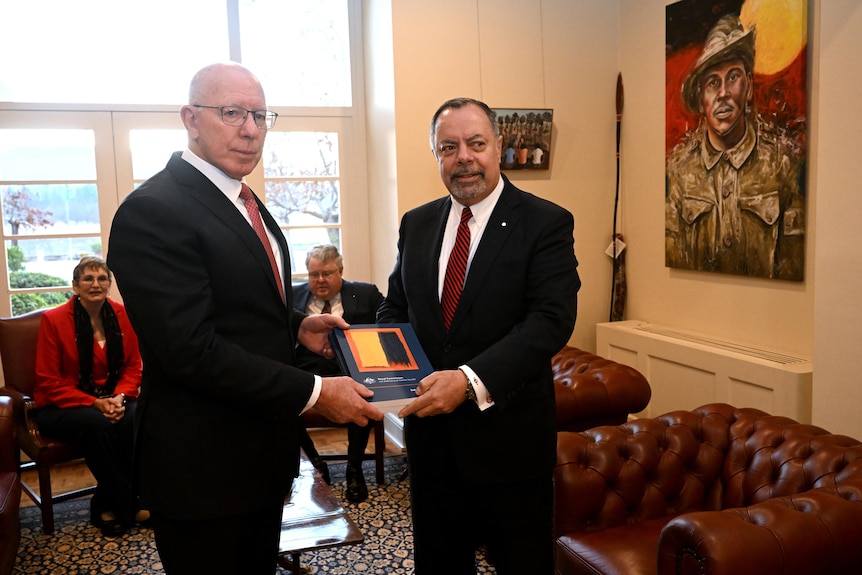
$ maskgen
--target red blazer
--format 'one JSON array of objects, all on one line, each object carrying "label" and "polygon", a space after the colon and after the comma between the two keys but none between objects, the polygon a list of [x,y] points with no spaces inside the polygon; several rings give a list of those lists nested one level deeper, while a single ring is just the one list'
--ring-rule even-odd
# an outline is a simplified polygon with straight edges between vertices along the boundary
[{"label": "red blazer", "polygon": [[[75,338],[74,295],[68,302],[45,312],[42,317],[38,338],[36,358],[36,385],[34,396],[37,407],[53,405],[63,408],[92,405],[96,398],[78,389],[79,373],[79,358]],[[116,315],[123,335],[124,361],[120,379],[115,389],[115,394],[123,393],[127,398],[137,398],[142,375],[142,361],[138,346],[138,340],[122,304],[109,298],[105,303],[112,307]],[[107,365],[94,358],[93,376],[98,385],[104,384],[107,376]]]}]

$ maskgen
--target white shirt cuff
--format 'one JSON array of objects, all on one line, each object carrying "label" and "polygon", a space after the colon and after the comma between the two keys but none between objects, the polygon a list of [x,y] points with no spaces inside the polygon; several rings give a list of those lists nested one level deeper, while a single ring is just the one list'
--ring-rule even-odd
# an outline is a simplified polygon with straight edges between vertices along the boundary
[{"label": "white shirt cuff", "polygon": [[307,404],[301,412],[303,413],[315,405],[319,397],[321,391],[322,385],[322,378],[318,375],[314,375],[314,386],[310,397]]},{"label": "white shirt cuff", "polygon": [[472,385],[477,397],[477,403],[480,410],[483,411],[493,406],[494,402],[490,396],[490,392],[475,372],[470,367],[465,364],[458,367],[467,377],[469,385]]}]

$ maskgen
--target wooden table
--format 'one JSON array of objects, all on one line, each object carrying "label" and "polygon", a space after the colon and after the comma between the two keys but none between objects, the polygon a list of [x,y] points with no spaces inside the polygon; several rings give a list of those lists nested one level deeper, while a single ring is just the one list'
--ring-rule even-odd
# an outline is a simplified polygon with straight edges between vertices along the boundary
[{"label": "wooden table", "polygon": [[304,571],[300,563],[300,554],[304,552],[358,543],[364,540],[363,535],[351,517],[341,505],[338,499],[316,471],[304,453],[301,453],[300,475],[294,480],[292,490],[284,505],[279,549],[278,564],[292,574],[298,575]]}]

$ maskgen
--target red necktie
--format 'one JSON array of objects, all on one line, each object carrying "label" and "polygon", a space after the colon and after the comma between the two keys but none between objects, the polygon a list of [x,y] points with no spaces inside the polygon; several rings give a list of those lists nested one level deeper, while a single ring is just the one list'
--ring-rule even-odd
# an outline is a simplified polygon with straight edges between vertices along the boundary
[{"label": "red necktie", "polygon": [[468,222],[472,217],[472,213],[469,207],[464,207],[461,214],[461,219],[457,231],[456,240],[450,255],[446,270],[441,298],[441,304],[446,330],[450,327],[461,293],[465,278],[471,238]]},{"label": "red necktie", "polygon": [[265,230],[256,201],[249,187],[243,182],[240,197],[244,203],[255,231],[257,235],[264,247],[271,265],[272,269],[282,301],[286,301],[282,282],[279,271],[272,249],[270,242]]}]

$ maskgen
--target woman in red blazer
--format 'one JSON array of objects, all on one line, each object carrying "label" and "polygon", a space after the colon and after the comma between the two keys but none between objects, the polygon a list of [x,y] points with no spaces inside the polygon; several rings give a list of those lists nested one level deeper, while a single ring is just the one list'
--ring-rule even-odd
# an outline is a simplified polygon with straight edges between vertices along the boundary
[{"label": "woman in red blazer", "polygon": [[87,256],[74,268],[72,284],[75,294],[69,301],[43,314],[37,343],[35,401],[41,434],[79,446],[99,486],[91,502],[91,522],[100,528],[106,536],[117,536],[124,533],[134,518],[135,502],[132,487],[132,468],[134,412],[142,373],[142,362],[137,339],[122,304],[108,298],[112,282],[112,274],[105,261],[99,257]]}]

